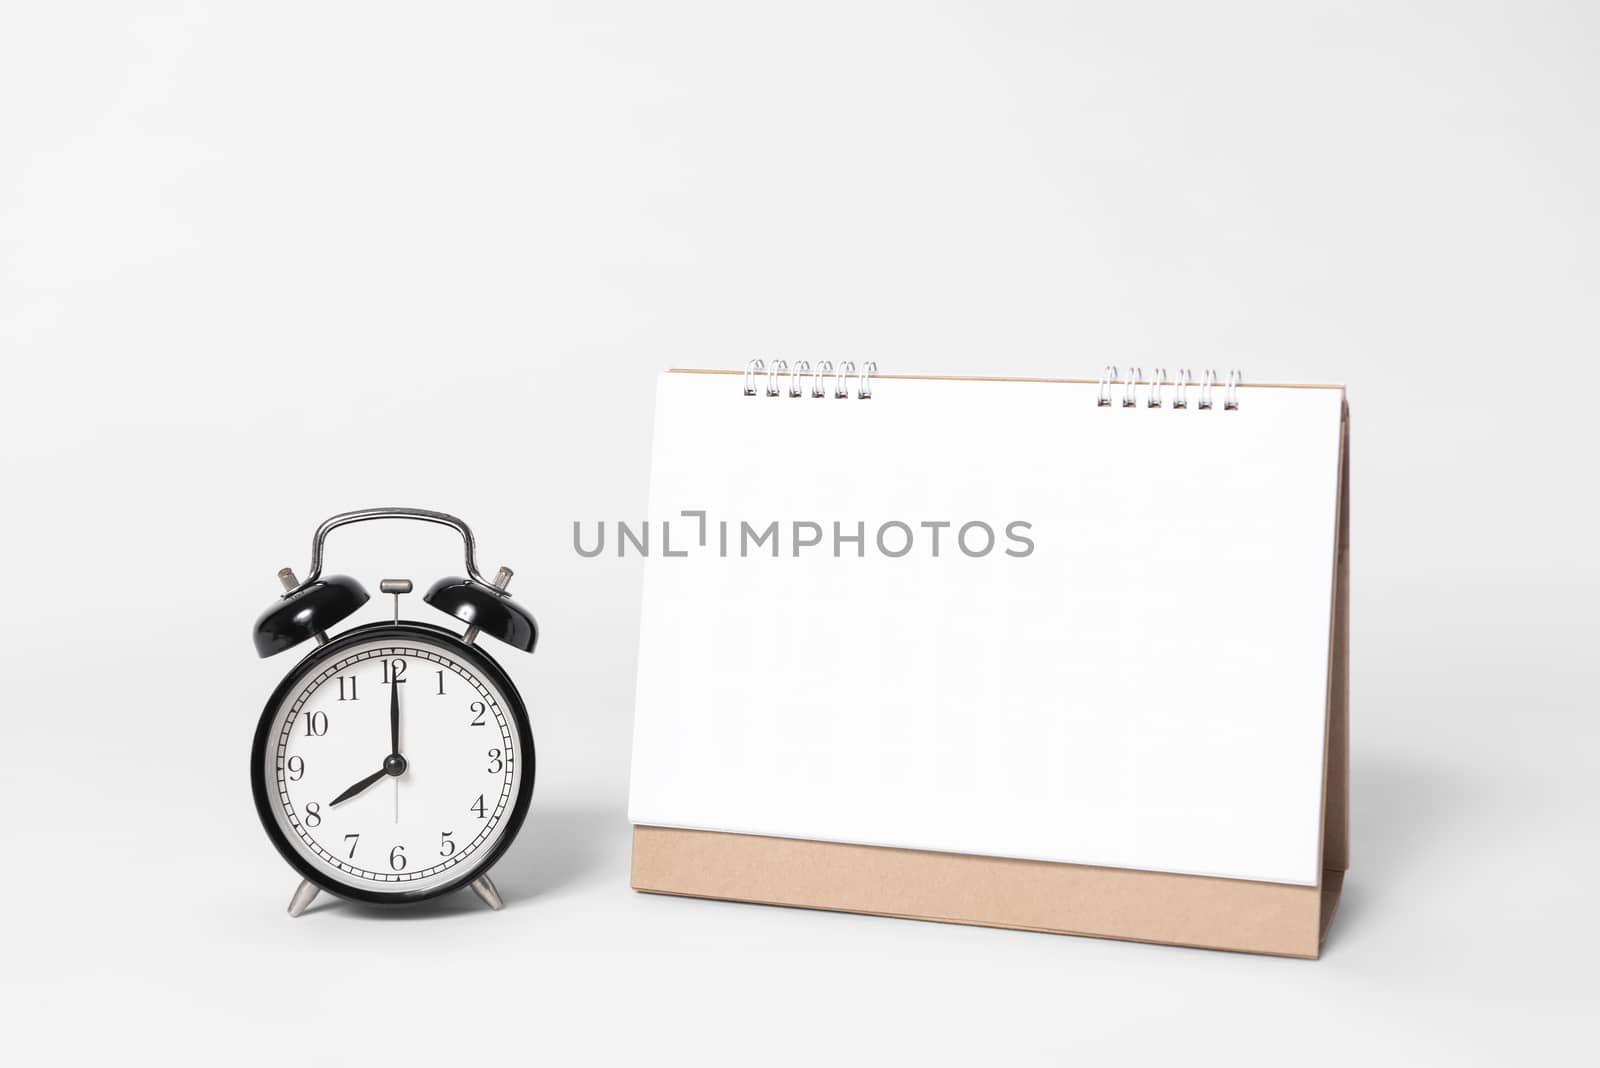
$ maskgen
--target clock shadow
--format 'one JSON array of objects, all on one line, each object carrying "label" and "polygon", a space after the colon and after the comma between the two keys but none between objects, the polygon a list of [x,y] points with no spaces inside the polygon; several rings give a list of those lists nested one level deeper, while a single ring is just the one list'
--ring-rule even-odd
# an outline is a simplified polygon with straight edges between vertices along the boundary
[{"label": "clock shadow", "polygon": [[622,805],[540,809],[536,801],[516,842],[490,872],[508,909],[552,893],[570,889],[601,879],[612,881],[613,875],[607,870],[619,861],[624,882],[629,862],[632,829]]},{"label": "clock shadow", "polygon": [[[541,897],[590,882],[614,861],[620,864],[621,878],[626,876],[631,838],[625,809],[619,806],[541,809],[536,801],[515,841],[489,872],[508,912]],[[469,913],[493,914],[468,887],[438,897],[406,906],[374,905],[324,894],[306,911],[305,916],[334,911],[356,919],[383,921],[411,921]]]}]

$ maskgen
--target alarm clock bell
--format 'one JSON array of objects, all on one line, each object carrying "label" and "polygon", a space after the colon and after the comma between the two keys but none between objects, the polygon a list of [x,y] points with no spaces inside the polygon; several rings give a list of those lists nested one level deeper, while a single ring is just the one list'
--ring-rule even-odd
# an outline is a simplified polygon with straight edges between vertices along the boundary
[{"label": "alarm clock bell", "polygon": [[354,613],[369,600],[369,594],[357,580],[347,575],[333,575],[302,585],[296,579],[292,569],[284,568],[277,574],[288,592],[258,617],[253,630],[253,641],[258,656],[265,658],[293,647],[310,638],[325,640],[327,631]]},{"label": "alarm clock bell", "polygon": [[502,592],[513,573],[507,568],[500,568],[493,586],[488,586],[465,577],[448,577],[438,580],[423,597],[424,602],[469,625],[468,642],[482,632],[521,651],[532,652],[537,640],[537,627],[533,617]]}]

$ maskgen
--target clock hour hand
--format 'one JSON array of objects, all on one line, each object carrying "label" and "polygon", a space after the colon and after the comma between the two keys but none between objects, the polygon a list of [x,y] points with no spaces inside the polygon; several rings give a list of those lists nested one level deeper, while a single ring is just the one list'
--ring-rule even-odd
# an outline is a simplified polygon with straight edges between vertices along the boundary
[{"label": "clock hour hand", "polygon": [[330,807],[335,806],[359,794],[389,774],[385,767],[353,784],[330,802]]},{"label": "clock hour hand", "polygon": [[404,757],[396,752],[385,758],[380,769],[349,787],[329,803],[331,807],[351,798],[367,789],[385,776],[398,777],[406,771],[408,764]]}]

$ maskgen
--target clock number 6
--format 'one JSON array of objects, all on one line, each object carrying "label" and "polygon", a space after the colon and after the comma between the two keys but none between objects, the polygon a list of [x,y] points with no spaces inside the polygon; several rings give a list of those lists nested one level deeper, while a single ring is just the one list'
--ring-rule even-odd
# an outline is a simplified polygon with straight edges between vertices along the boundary
[{"label": "clock number 6", "polygon": [[406,858],[401,845],[397,845],[393,847],[389,856],[389,863],[392,870],[401,871],[405,869],[406,865]]}]

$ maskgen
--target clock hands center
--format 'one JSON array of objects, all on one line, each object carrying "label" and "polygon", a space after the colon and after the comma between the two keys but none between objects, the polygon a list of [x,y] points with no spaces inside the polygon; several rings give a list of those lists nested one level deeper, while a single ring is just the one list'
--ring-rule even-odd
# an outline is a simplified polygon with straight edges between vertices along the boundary
[{"label": "clock hands center", "polygon": [[379,770],[354,783],[330,802],[330,808],[358,795],[386,776],[399,777],[407,770],[408,762],[399,751],[399,710],[398,685],[403,680],[395,679],[391,684],[390,718],[391,752],[384,760]]}]

